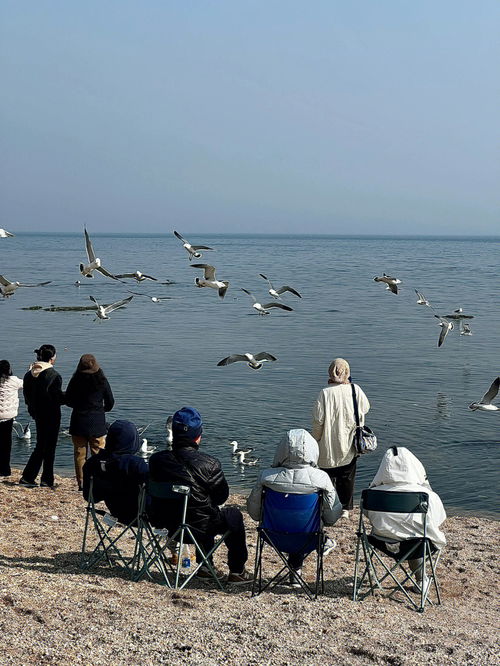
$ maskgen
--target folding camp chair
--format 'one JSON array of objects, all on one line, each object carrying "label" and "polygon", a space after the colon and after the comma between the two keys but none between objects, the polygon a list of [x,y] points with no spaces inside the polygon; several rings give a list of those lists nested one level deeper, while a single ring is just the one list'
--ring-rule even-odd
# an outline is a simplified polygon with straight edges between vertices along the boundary
[{"label": "folding camp chair", "polygon": [[138,503],[138,514],[128,524],[122,523],[115,517],[111,515],[105,510],[97,508],[94,496],[94,484],[98,482],[101,486],[106,484],[106,480],[100,479],[96,480],[91,477],[80,561],[80,567],[85,570],[92,568],[104,562],[111,566],[121,566],[132,578],[138,561],[139,543],[139,524],[138,517],[141,512],[144,503],[145,489],[144,485],[139,488]]},{"label": "folding camp chair", "polygon": [[[361,600],[377,589],[390,589],[389,598],[399,591],[419,612],[423,612],[426,603],[432,604],[429,594],[431,586],[435,588],[437,603],[441,603],[440,592],[436,573],[436,569],[441,553],[433,544],[427,536],[427,515],[429,504],[429,495],[424,492],[385,491],[373,489],[364,489],[361,496],[359,525],[357,537],[353,600]],[[414,538],[404,539],[385,540],[367,532],[366,511],[390,513],[422,514],[422,533]],[[415,602],[403,585],[410,583],[419,591],[419,603]],[[411,571],[407,561],[421,559],[421,563],[416,571]],[[361,587],[366,581],[369,590],[360,595]],[[384,580],[394,584],[389,587],[383,587]],[[364,561],[364,569],[360,575],[359,566]],[[419,584],[415,577],[416,573],[423,582]],[[386,564],[387,557],[394,561]]]},{"label": "folding camp chair", "polygon": [[[265,590],[281,584],[288,578],[303,590],[311,600],[317,598],[318,594],[324,592],[323,559],[323,552],[325,540],[321,517],[322,503],[322,493],[302,494],[282,493],[263,487],[261,516],[257,531],[258,535],[257,540],[254,579],[251,596],[256,596]],[[295,568],[290,565],[287,556],[291,554],[306,556],[314,551],[316,552],[316,575],[314,587],[310,586]],[[262,581],[264,545],[269,545],[279,558],[281,569],[267,582]]]},{"label": "folding camp chair", "polygon": [[[160,574],[160,581],[174,589],[183,589],[192,579],[203,565],[209,571],[220,589],[224,589],[222,583],[218,577],[212,561],[212,556],[228,536],[229,531],[216,539],[212,548],[205,552],[199,542],[201,534],[199,530],[189,525],[186,520],[188,504],[191,489],[187,486],[165,482],[157,482],[150,480],[147,487],[147,494],[150,498],[158,500],[164,504],[166,520],[168,527],[164,529],[157,529],[152,526],[147,513],[147,507],[143,511],[139,519],[141,535],[138,558],[140,563],[135,575],[137,580],[145,575],[152,579],[155,571]],[[183,547],[186,543],[196,547],[196,564],[187,575],[182,575],[181,568]],[[171,560],[167,555],[167,550],[174,551],[178,550],[179,556],[175,565],[171,564]]]}]

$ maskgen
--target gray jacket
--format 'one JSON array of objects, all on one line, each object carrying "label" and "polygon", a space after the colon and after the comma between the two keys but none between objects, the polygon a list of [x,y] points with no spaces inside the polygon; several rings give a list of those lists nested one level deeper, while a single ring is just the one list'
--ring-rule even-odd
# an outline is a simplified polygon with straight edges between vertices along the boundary
[{"label": "gray jacket", "polygon": [[319,450],[317,441],[304,429],[295,429],[287,432],[279,443],[274,458],[273,467],[262,471],[247,501],[247,508],[250,515],[255,521],[260,520],[262,490],[263,486],[279,492],[302,494],[310,494],[323,489],[323,520],[326,525],[333,525],[338,519],[342,512],[342,507],[331,481],[327,473],[317,468]]}]

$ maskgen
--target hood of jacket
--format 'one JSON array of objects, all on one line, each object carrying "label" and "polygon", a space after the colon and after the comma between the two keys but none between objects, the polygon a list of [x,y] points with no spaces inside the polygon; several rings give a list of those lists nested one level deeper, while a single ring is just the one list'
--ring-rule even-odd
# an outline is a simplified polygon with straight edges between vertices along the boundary
[{"label": "hood of jacket", "polygon": [[307,466],[312,466],[316,468],[319,456],[319,448],[317,442],[310,433],[303,429],[294,429],[286,432],[279,444],[276,450],[272,467],[297,468]]},{"label": "hood of jacket", "polygon": [[370,486],[371,487],[387,484],[402,483],[406,484],[429,485],[427,479],[425,468],[415,455],[405,447],[392,447],[385,452],[377,472]]},{"label": "hood of jacket", "polygon": [[106,438],[106,442],[104,451],[106,455],[113,454],[135,454],[139,450],[140,442],[136,426],[132,423],[126,420],[116,420],[109,428]]},{"label": "hood of jacket", "polygon": [[47,362],[39,361],[35,361],[37,362],[33,363],[30,369],[32,376],[36,378],[42,372],[53,367],[51,363]]}]

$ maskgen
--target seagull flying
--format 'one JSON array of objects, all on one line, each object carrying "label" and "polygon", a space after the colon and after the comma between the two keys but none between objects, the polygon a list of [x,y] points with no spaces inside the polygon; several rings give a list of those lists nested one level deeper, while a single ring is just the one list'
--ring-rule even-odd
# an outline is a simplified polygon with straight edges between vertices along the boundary
[{"label": "seagull flying", "polygon": [[96,256],[86,228],[84,226],[84,232],[86,247],[87,258],[89,263],[87,265],[80,263],[79,270],[84,277],[93,278],[93,271],[95,270],[99,272],[103,275],[112,279],[119,280],[116,276],[108,272],[101,264],[101,260]]},{"label": "seagull flying", "polygon": [[220,281],[215,278],[215,267],[208,264],[192,264],[192,268],[200,268],[204,269],[204,278],[196,278],[195,281],[197,287],[209,287],[218,290],[219,297],[224,298],[224,297],[229,285],[229,281]]},{"label": "seagull flying", "polygon": [[430,303],[425,297],[422,293],[415,289],[415,292],[417,296],[417,304],[420,305],[429,306],[430,308]]},{"label": "seagull flying", "polygon": [[36,287],[48,285],[52,281],[46,281],[39,283],[31,284],[27,284],[16,281],[17,282],[11,282],[2,275],[0,275],[0,291],[1,295],[5,298],[12,296],[17,289],[21,287]]},{"label": "seagull flying", "polygon": [[240,361],[246,362],[249,367],[256,370],[260,369],[265,361],[276,361],[277,358],[266,352],[261,352],[254,355],[249,353],[241,354],[234,354],[227,357],[218,362],[216,366],[225,366]]},{"label": "seagull flying", "polygon": [[147,294],[142,293],[129,290],[129,293],[131,293],[135,295],[145,297],[149,299],[154,303],[159,303],[165,300],[172,300],[172,297],[163,297],[151,296]]},{"label": "seagull flying", "polygon": [[14,237],[14,234],[13,234],[6,230],[2,228],[0,228],[0,238]]},{"label": "seagull flying", "polygon": [[274,298],[280,299],[280,295],[286,292],[289,292],[302,299],[302,297],[296,290],[289,286],[283,286],[278,289],[275,289],[271,281],[263,274],[259,274],[262,278],[268,282],[270,288],[268,293]]},{"label": "seagull flying", "polygon": [[28,422],[26,426],[23,427],[22,424],[15,420],[13,422],[13,429],[17,437],[17,438],[21,439],[30,440],[32,435],[31,433],[30,422]]},{"label": "seagull flying", "polygon": [[475,317],[472,315],[468,315],[463,313],[463,309],[461,307],[453,311],[453,313],[448,315],[444,315],[444,319],[455,320],[471,319]]},{"label": "seagull flying", "polygon": [[93,296],[89,296],[90,300],[91,300],[97,305],[96,311],[96,315],[99,319],[104,320],[109,319],[108,315],[115,310],[123,306],[128,303],[132,300],[133,296],[128,297],[116,302],[106,306],[100,305],[97,301]]},{"label": "seagull flying", "polygon": [[449,322],[445,319],[440,316],[435,314],[434,316],[440,320],[441,331],[438,342],[438,348],[442,345],[449,331],[453,330],[454,326],[452,322]]},{"label": "seagull flying", "polygon": [[200,258],[203,254],[198,250],[212,250],[214,249],[203,245],[193,246],[176,231],[174,229],[173,233],[183,244],[183,246],[188,253],[190,262],[194,258]]},{"label": "seagull flying", "polygon": [[279,308],[286,311],[293,311],[293,308],[290,307],[281,303],[275,302],[264,304],[259,303],[251,292],[244,288],[241,288],[244,292],[251,296],[254,302],[252,306],[261,315],[271,314],[267,311],[271,308]]},{"label": "seagull flying", "polygon": [[392,293],[396,294],[398,293],[398,289],[397,285],[402,282],[398,278],[389,276],[384,273],[382,277],[374,277],[373,280],[377,282],[384,282],[386,285],[386,289],[390,290]]},{"label": "seagull flying", "polygon": [[460,335],[465,336],[469,336],[473,335],[469,324],[461,321],[460,324]]},{"label": "seagull flying", "polygon": [[137,282],[141,282],[147,280],[158,281],[158,279],[150,275],[144,274],[139,271],[132,272],[134,273],[116,274],[114,277],[118,279],[123,278],[134,278]]},{"label": "seagull flying", "polygon": [[484,395],[479,402],[474,402],[469,405],[469,409],[473,410],[492,411],[498,411],[500,408],[497,406],[492,404],[492,402],[498,394],[500,383],[500,377],[497,377],[492,383],[487,391]]}]

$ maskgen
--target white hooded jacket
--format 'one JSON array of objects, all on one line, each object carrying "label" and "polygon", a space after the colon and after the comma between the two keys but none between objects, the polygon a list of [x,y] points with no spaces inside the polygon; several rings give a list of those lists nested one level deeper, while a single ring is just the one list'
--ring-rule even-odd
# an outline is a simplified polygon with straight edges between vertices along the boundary
[{"label": "white hooded jacket", "polygon": [[[392,447],[386,451],[370,487],[377,490],[394,491],[426,492],[429,496],[429,509],[427,515],[427,535],[437,548],[442,548],[446,543],[446,539],[444,534],[439,528],[446,518],[446,514],[441,500],[428,483],[425,468],[415,455],[404,447]],[[421,536],[423,531],[423,514],[410,514],[390,513],[367,511],[367,516],[372,525],[374,535],[386,539],[407,539],[417,536]]]},{"label": "white hooded jacket", "polygon": [[10,375],[0,382],[0,421],[13,419],[18,415],[19,399],[18,392],[23,386],[23,380],[13,375]]},{"label": "white hooded jacket", "polygon": [[330,478],[327,473],[317,468],[319,454],[318,443],[305,429],[295,429],[289,431],[284,435],[277,448],[273,462],[273,467],[262,471],[247,501],[247,508],[250,515],[256,522],[260,519],[262,492],[262,487],[267,487],[278,492],[302,494],[311,494],[319,490],[323,490],[323,509],[322,516],[325,524],[332,525],[337,521],[343,511]]}]

